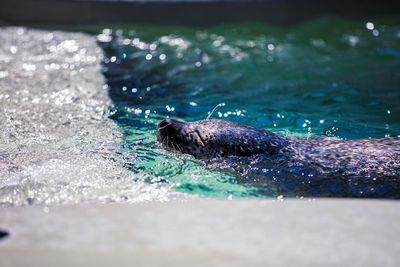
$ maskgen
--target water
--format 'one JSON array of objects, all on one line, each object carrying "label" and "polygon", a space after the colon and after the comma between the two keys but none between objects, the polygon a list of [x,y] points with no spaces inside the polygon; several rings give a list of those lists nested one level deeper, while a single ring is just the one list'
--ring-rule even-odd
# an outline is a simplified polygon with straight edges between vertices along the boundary
[{"label": "water", "polygon": [[252,23],[233,24],[203,29],[154,26],[124,26],[102,30],[97,39],[104,52],[103,69],[108,91],[113,103],[111,118],[120,126],[123,132],[121,156],[129,159],[128,168],[134,173],[142,172],[150,175],[147,184],[168,184],[178,191],[205,196],[222,197],[280,197],[274,189],[258,188],[249,183],[241,183],[239,177],[234,173],[219,169],[207,168],[203,162],[195,160],[189,156],[169,153],[156,146],[155,129],[158,122],[167,117],[188,121],[204,119],[216,105],[221,104],[211,117],[235,121],[287,135],[314,136],[329,136],[346,139],[357,139],[373,137],[389,137],[400,136],[400,20],[388,18],[360,21],[348,21],[331,18],[323,18],[300,25],[289,27],[275,27]]},{"label": "water", "polygon": [[122,137],[118,126],[109,117],[108,109],[111,104],[106,91],[102,89],[104,84],[104,78],[101,73],[102,50],[96,45],[95,37],[86,34],[36,30],[23,28],[9,27],[0,29],[0,129],[0,206],[41,205],[83,203],[133,202],[151,200],[163,201],[178,198],[177,193],[167,184],[150,184],[143,182],[149,175],[142,172],[133,173],[125,168],[125,159],[129,163],[129,158],[118,157]]},{"label": "water", "polygon": [[[400,135],[399,99],[400,63],[400,21],[390,18],[352,21],[326,18],[287,28],[250,23],[235,24],[203,29],[125,25],[107,29],[91,29],[89,34],[37,30],[13,27],[0,29],[0,105],[2,112],[0,119],[0,206],[45,204],[129,202],[180,199],[195,196],[206,196],[222,198],[282,197],[273,184],[259,180],[253,183],[253,176],[243,177],[236,172],[196,160],[189,156],[167,152],[156,145],[155,128],[158,122],[167,117],[190,121],[206,118],[214,107],[223,102],[211,116],[267,129],[285,135],[312,136],[334,136],[347,139],[392,136]],[[282,196],[304,196],[301,191]]]}]

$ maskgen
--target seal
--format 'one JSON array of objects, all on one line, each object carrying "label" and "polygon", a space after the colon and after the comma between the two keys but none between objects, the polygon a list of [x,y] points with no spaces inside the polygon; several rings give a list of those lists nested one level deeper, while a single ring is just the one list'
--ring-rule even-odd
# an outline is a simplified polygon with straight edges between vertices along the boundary
[{"label": "seal", "polygon": [[[192,122],[185,122],[169,119],[160,122],[157,127],[157,140],[165,149],[191,155],[199,159],[208,159],[238,157],[262,158],[262,162],[259,166],[265,169],[279,169],[282,177],[289,179],[295,177],[317,177],[321,179],[332,178],[350,178],[344,182],[351,181],[351,178],[361,178],[373,179],[378,178],[382,181],[382,177],[395,183],[398,189],[400,182],[400,145],[400,138],[375,138],[355,140],[344,140],[320,137],[309,138],[289,137],[279,135],[269,131],[224,120],[209,119]],[[400,191],[396,192],[400,197]]]}]

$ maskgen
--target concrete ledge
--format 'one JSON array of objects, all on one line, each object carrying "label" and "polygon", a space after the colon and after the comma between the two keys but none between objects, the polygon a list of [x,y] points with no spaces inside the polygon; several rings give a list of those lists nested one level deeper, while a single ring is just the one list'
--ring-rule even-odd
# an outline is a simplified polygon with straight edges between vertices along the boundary
[{"label": "concrete ledge", "polygon": [[0,241],[0,266],[70,266],[74,265],[91,266],[364,266],[400,266],[400,224],[399,202],[393,201],[351,200],[291,200],[287,201],[255,200],[227,201],[201,199],[193,201],[161,203],[154,202],[131,205],[118,204],[104,205],[84,205],[45,207],[41,206],[0,209],[0,228],[7,231],[11,234]]},{"label": "concrete ledge", "polygon": [[314,0],[121,0],[6,0],[0,2],[0,22],[11,24],[38,25],[69,25],[111,23],[171,24],[194,25],[211,25],[223,22],[248,21],[259,21],[280,24],[290,24],[295,23],[318,16],[327,15],[341,16],[348,18],[369,18],[373,16],[386,15],[390,14],[395,15],[400,13],[400,2],[391,0],[371,1],[356,0],[352,1],[340,0],[326,0],[322,1]]}]

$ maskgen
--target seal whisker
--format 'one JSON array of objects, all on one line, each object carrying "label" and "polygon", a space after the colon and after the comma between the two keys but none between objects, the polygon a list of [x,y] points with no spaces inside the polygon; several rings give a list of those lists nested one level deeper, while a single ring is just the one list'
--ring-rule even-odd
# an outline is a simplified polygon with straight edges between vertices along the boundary
[{"label": "seal whisker", "polygon": [[166,136],[166,142],[165,143],[166,147],[169,147],[169,139],[170,141],[169,136]]},{"label": "seal whisker", "polygon": [[175,147],[174,143],[171,141],[170,143],[174,150],[177,150]]},{"label": "seal whisker", "polygon": [[175,144],[178,148],[178,150],[182,153],[183,153],[182,149],[180,147],[176,142]]}]

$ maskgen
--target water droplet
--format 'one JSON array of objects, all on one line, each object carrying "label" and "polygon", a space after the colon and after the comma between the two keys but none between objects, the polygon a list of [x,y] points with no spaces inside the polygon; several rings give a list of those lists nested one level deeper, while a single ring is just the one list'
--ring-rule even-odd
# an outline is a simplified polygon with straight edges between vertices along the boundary
[{"label": "water droplet", "polygon": [[369,30],[373,30],[374,28],[374,24],[371,22],[367,22],[366,24],[366,28]]},{"label": "water droplet", "polygon": [[22,68],[26,71],[34,71],[36,70],[36,66],[34,64],[28,63],[24,63],[23,65],[22,63]]},{"label": "water droplet", "polygon": [[8,76],[8,71],[0,71],[0,79],[4,78]]},{"label": "water droplet", "polygon": [[275,48],[274,44],[268,44],[267,48],[268,46],[268,50],[272,51],[272,50],[276,49]]},{"label": "water droplet", "polygon": [[19,49],[15,46],[11,46],[10,48],[10,52],[13,54],[15,54],[18,50]]},{"label": "water droplet", "polygon": [[156,50],[157,46],[156,44],[152,43],[151,45],[150,43],[149,49],[153,51]]}]

